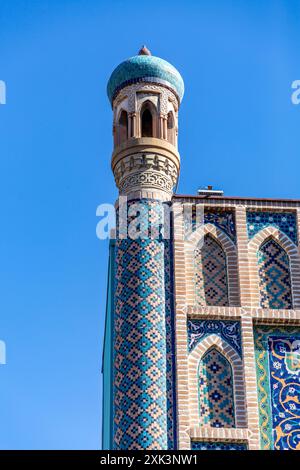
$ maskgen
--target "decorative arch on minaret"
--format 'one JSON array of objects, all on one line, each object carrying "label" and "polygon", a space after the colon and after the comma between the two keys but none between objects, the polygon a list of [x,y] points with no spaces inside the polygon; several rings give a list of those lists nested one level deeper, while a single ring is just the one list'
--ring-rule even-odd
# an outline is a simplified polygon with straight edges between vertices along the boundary
[{"label": "decorative arch on minaret", "polygon": [[141,137],[157,137],[157,110],[154,104],[150,100],[146,100],[142,105],[140,111],[140,129]]}]

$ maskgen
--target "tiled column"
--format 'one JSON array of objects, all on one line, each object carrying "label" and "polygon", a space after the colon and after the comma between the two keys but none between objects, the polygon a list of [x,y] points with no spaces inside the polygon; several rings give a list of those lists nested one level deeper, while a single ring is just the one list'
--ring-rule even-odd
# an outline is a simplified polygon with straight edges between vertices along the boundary
[{"label": "tiled column", "polygon": [[[165,244],[163,239],[159,238],[132,239],[128,238],[123,239],[118,236],[116,242],[116,278],[114,328],[114,450],[166,450],[168,446],[167,417],[167,369],[165,275]],[[163,204],[159,201],[149,201],[143,200],[144,208],[148,210],[145,216],[145,224],[148,220],[159,222]]]},{"label": "tiled column", "polygon": [[244,311],[241,318],[242,339],[243,345],[244,370],[245,384],[245,392],[247,407],[247,417],[249,433],[249,450],[259,450],[259,421],[258,406],[257,385],[256,378],[255,355],[253,325],[250,312]]},{"label": "tiled column", "polygon": [[240,287],[240,301],[242,307],[251,306],[251,290],[249,270],[248,257],[248,240],[247,229],[246,212],[246,208],[240,205],[236,207],[236,225],[237,237],[238,259],[238,264]]}]

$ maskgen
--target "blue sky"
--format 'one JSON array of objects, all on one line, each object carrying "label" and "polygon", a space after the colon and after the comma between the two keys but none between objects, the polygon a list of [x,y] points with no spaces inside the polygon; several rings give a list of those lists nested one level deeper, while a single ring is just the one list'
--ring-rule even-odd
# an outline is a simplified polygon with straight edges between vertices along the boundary
[{"label": "blue sky", "polygon": [[299,179],[300,162],[299,154],[300,107],[291,104],[291,83],[299,78],[300,2],[291,0],[250,0],[242,2],[225,0],[144,1],[48,0],[0,0],[0,80],[5,80],[7,87],[7,105],[0,105],[0,184],[1,220],[0,338],[7,344],[7,365],[0,367],[0,449],[95,449],[100,447],[101,419],[101,358],[106,288],[108,244],[96,238],[96,207],[103,202],[114,202],[117,194],[110,168],[112,144],[111,111],[106,94],[106,83],[113,68],[124,59],[135,54],[144,43],[157,55],[173,63],[183,75],[186,91],[180,112],[179,142],[182,164],[178,193],[195,194],[198,187],[211,184],[223,189],[226,195],[265,197],[300,198]]}]

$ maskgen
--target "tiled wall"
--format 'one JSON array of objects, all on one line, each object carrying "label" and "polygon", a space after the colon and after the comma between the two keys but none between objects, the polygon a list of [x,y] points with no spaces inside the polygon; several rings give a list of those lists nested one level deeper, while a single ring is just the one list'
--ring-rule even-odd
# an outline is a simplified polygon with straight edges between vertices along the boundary
[{"label": "tiled wall", "polygon": [[228,451],[239,450],[237,451],[247,450],[247,445],[244,443],[220,441],[221,442],[199,441],[192,441],[191,445],[191,449],[194,450],[222,450]]},{"label": "tiled wall", "polygon": [[[183,223],[179,208],[175,222],[177,233],[182,235],[174,241],[176,316],[177,382],[179,449],[206,448],[210,445],[223,446],[239,444],[250,449],[296,447],[300,442],[294,430],[300,421],[297,401],[300,371],[300,352],[292,351],[300,336],[300,264],[298,240],[299,236],[299,209],[296,204],[282,208],[281,204],[244,201],[222,201],[217,207],[217,200],[205,201],[204,220],[204,235],[210,235],[218,245],[211,243],[199,248],[196,227],[192,236],[186,241],[183,235]],[[217,423],[215,416],[218,407],[214,403],[214,399],[222,403],[221,387],[229,397],[232,375],[234,385],[232,405],[233,414]],[[258,354],[258,331],[271,329],[281,335],[265,340]],[[291,359],[287,367],[285,358],[275,361],[276,349],[281,347],[284,340]],[[280,405],[278,392],[266,391],[265,384],[276,389],[284,390],[286,403]],[[220,302],[225,277],[227,278],[228,302]],[[269,371],[263,361],[267,356],[273,369]],[[270,396],[270,403],[264,404],[263,392]],[[226,386],[218,376],[217,369],[222,371]],[[279,437],[274,434],[276,426],[280,426]],[[219,255],[219,261],[213,264],[214,255]],[[266,447],[267,438],[263,441],[264,432],[268,437],[269,447]],[[205,277],[209,282],[205,293]],[[291,379],[296,383],[295,387],[290,386]],[[188,200],[193,206],[197,201]],[[226,277],[223,271],[226,262]],[[221,247],[218,254],[216,246]],[[268,418],[265,424],[265,413]],[[287,417],[290,421],[285,425]]]},{"label": "tiled wall", "polygon": [[300,328],[283,326],[266,326],[261,325],[255,327],[255,356],[257,375],[258,398],[260,429],[261,429],[260,441],[262,449],[291,450],[300,450],[300,437],[299,433],[300,415]]},{"label": "tiled wall", "polygon": [[249,238],[253,238],[258,232],[265,228],[270,226],[274,227],[278,229],[285,234],[296,244],[298,239],[297,233],[297,229],[296,212],[266,211],[257,211],[247,210],[247,229]]}]

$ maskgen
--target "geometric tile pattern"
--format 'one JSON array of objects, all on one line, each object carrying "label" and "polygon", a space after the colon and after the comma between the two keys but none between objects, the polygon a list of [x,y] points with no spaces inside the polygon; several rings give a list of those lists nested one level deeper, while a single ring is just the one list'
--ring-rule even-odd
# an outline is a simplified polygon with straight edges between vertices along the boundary
[{"label": "geometric tile pattern", "polygon": [[195,281],[196,301],[197,305],[220,306],[229,306],[227,276],[226,255],[220,244],[209,234],[205,236],[202,248],[196,248],[195,253]]},{"label": "geometric tile pattern", "polygon": [[[205,208],[204,213],[204,225],[209,223],[214,225],[227,235],[234,243],[236,240],[236,234],[235,215],[234,211],[230,210],[225,210],[218,208]],[[193,205],[192,210],[192,220],[193,228],[196,228],[196,207],[197,206]]]},{"label": "geometric tile pattern", "polygon": [[295,327],[258,326],[255,330],[255,338],[258,396],[260,419],[261,449],[288,450],[300,450],[300,434],[299,430],[300,416],[300,329]]},{"label": "geometric tile pattern", "polygon": [[174,298],[173,294],[174,290],[173,279],[173,266],[172,241],[166,239],[164,242],[164,264],[165,286],[165,305],[166,327],[166,359],[167,401],[167,417],[168,439],[168,449],[176,449],[177,442],[176,429],[176,390],[175,367],[175,340],[174,336],[175,332],[174,321]]},{"label": "geometric tile pattern", "polygon": [[191,444],[191,450],[217,450],[232,451],[236,450],[240,451],[247,450],[247,446],[245,443],[233,442],[221,442],[201,441],[192,441]]},{"label": "geometric tile pattern", "polygon": [[259,231],[267,227],[272,226],[278,229],[285,234],[297,245],[297,231],[296,214],[292,212],[282,212],[248,211],[247,214],[247,223],[248,235],[249,239],[253,238]]},{"label": "geometric tile pattern", "polygon": [[204,355],[199,365],[199,392],[200,424],[220,428],[231,428],[235,426],[234,407],[233,375],[231,366],[227,359],[216,349],[212,348]]},{"label": "geometric tile pattern", "polygon": [[288,256],[282,247],[273,239],[269,239],[261,246],[257,254],[258,258],[258,262],[260,286],[261,307],[265,308],[280,309],[292,309],[292,296],[290,272],[289,260]]},{"label": "geometric tile pattern", "polygon": [[[167,409],[173,406],[172,393],[167,396],[167,388],[173,374],[172,361],[173,353],[167,350],[171,340],[170,334],[167,342],[167,331],[171,326],[171,300],[166,304],[165,293],[166,272],[165,267],[165,242],[161,237],[156,239],[150,238],[133,240],[129,238],[116,240],[116,276],[114,332],[114,449],[120,450],[153,449],[168,449],[168,429],[173,416],[173,410],[167,417]],[[162,210],[162,204],[149,201],[146,216],[155,224]],[[166,305],[168,305],[169,319],[167,318]]]},{"label": "geometric tile pattern", "polygon": [[188,331],[188,341],[189,353],[197,346],[197,344],[209,335],[214,334],[218,336],[226,342],[242,357],[241,336],[241,326],[239,321],[225,320],[213,320],[193,319],[189,319],[187,327]]}]

